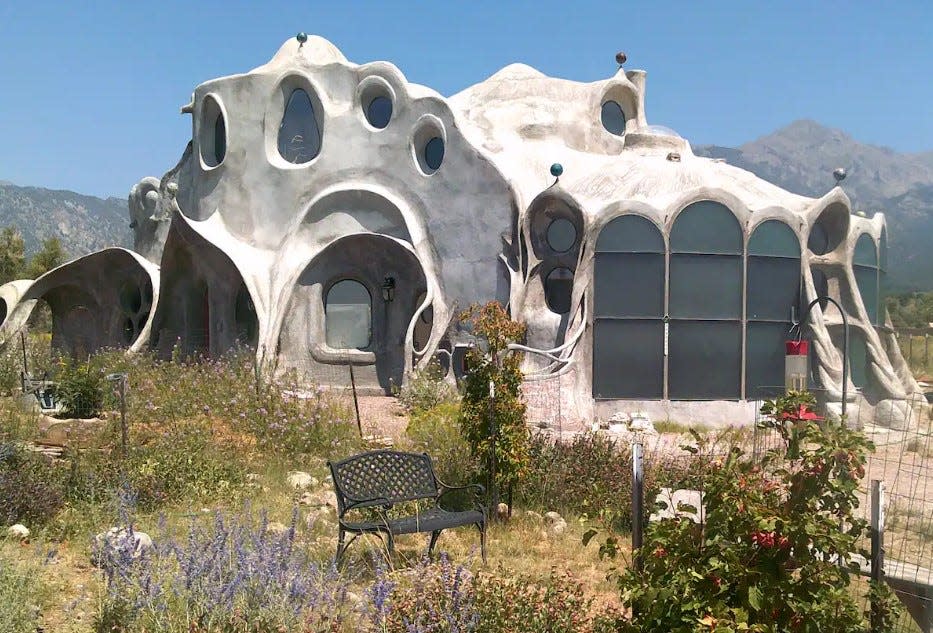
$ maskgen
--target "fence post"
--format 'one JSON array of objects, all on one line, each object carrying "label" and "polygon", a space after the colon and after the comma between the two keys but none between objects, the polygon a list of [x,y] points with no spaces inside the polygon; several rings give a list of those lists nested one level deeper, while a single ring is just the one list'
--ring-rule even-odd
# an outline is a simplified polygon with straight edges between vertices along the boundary
[{"label": "fence post", "polygon": [[640,549],[643,543],[644,492],[643,453],[643,445],[635,442],[632,447],[633,474],[632,493],[632,539],[633,561],[636,570],[641,570],[642,564]]},{"label": "fence post", "polygon": [[489,380],[489,404],[488,409],[489,417],[490,433],[492,440],[490,460],[490,490],[491,510],[490,514],[494,517],[498,517],[499,494],[497,483],[497,457],[496,453],[498,440],[498,432],[495,411],[495,381]]},{"label": "fence post", "polygon": [[[884,572],[884,550],[883,546],[884,536],[884,482],[880,480],[871,480],[871,523],[870,527],[871,547],[871,580],[878,583],[883,582]],[[872,632],[881,631],[881,620],[878,607],[873,601],[871,605],[871,628]]]}]

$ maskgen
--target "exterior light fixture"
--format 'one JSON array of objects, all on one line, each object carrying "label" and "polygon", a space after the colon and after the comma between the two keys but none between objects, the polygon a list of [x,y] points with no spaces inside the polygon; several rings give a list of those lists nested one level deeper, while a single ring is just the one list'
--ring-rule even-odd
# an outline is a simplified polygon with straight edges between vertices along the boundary
[{"label": "exterior light fixture", "polygon": [[394,294],[396,285],[395,277],[388,276],[384,278],[382,286],[382,295],[385,302],[392,302],[394,298]]}]

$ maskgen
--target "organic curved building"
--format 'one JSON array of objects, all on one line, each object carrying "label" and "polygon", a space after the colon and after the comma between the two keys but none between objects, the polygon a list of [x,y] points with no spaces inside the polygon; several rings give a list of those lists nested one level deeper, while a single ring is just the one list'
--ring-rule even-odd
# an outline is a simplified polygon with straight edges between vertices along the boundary
[{"label": "organic curved building", "polygon": [[[548,77],[525,65],[512,65],[449,99],[409,81],[390,63],[351,64],[326,39],[301,37],[287,41],[268,63],[251,71],[203,83],[182,111],[192,116],[192,139],[178,164],[160,179],[144,178],[129,197],[136,254],[112,248],[72,262],[31,283],[17,282],[0,290],[5,315],[0,337],[10,338],[39,297],[50,301],[58,346],[71,350],[110,345],[219,354],[241,342],[253,346],[265,371],[298,370],[320,383],[335,381],[340,366],[353,363],[363,384],[388,390],[440,353],[456,366],[470,338],[455,316],[471,303],[498,300],[528,326],[526,365],[528,398],[556,404],[530,409],[543,422],[557,410],[564,421],[587,422],[621,409],[648,409],[662,417],[742,421],[762,394],[784,383],[784,341],[804,305],[826,293],[843,307],[851,324],[850,391],[884,421],[904,418],[908,398],[918,392],[880,309],[887,251],[884,218],[854,216],[845,193],[837,186],[819,200],[795,195],[724,162],[694,156],[688,142],[669,129],[647,124],[644,72],[619,70],[611,79],[587,84]],[[814,344],[812,381],[838,403],[842,395],[841,319],[830,306],[807,317]],[[91,310],[94,318],[72,319],[77,309]]]}]

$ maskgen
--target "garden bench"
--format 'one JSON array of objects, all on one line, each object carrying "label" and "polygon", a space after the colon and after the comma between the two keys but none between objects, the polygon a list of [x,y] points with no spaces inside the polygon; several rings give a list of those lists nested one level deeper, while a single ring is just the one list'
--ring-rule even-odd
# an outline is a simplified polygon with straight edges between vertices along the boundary
[{"label": "garden bench", "polygon": [[[390,556],[394,550],[394,537],[402,534],[431,533],[428,552],[430,556],[442,529],[473,525],[479,529],[482,560],[486,562],[486,512],[479,500],[485,491],[482,485],[450,486],[440,481],[434,471],[431,459],[426,453],[419,454],[389,450],[377,450],[352,456],[337,462],[328,462],[332,477],[338,506],[338,540],[336,558],[337,564],[349,545],[362,534],[374,534],[385,541]],[[423,499],[433,500],[433,507],[409,516],[394,518],[389,516],[390,510],[397,504]],[[473,495],[473,507],[469,509],[451,509],[445,502],[446,495],[455,491],[471,491]],[[348,512],[372,509],[379,517],[373,520],[347,518]],[[347,533],[353,535],[349,542],[344,542]]]}]

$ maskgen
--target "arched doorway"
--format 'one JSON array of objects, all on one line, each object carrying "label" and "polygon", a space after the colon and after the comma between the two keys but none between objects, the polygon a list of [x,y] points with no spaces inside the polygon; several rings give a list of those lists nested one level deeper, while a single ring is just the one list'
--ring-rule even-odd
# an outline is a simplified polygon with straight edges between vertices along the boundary
[{"label": "arched doorway", "polygon": [[358,368],[356,378],[359,385],[378,389],[387,393],[402,383],[406,359],[413,351],[406,341],[409,326],[427,290],[426,276],[412,249],[403,241],[387,236],[369,233],[357,233],[335,240],[308,264],[296,281],[283,322],[278,344],[280,367],[297,369],[316,382],[328,384],[346,384],[346,376],[334,367],[351,363]]}]

